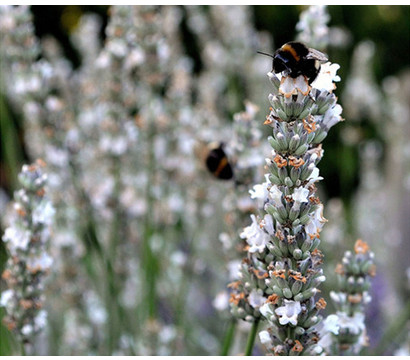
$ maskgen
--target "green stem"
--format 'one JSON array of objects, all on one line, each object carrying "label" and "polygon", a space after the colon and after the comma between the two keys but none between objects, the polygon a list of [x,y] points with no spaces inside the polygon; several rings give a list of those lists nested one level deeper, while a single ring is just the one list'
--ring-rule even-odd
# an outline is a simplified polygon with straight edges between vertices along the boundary
[{"label": "green stem", "polygon": [[235,333],[237,321],[235,318],[232,318],[230,322],[229,327],[227,331],[225,336],[221,353],[221,356],[228,356],[230,348],[231,348],[233,341]]},{"label": "green stem", "polygon": [[23,157],[21,145],[18,139],[18,129],[11,116],[7,105],[2,94],[0,94],[0,114],[1,142],[0,147],[2,151],[4,164],[7,176],[8,177],[3,179],[6,180],[11,192],[15,189],[15,184],[18,184],[17,178],[19,170]]},{"label": "green stem", "polygon": [[252,325],[251,331],[249,335],[248,339],[244,356],[251,356],[254,345],[255,340],[259,323],[260,319],[256,319],[254,323]]},{"label": "green stem", "polygon": [[159,264],[151,247],[151,239],[153,231],[152,222],[154,214],[154,202],[155,200],[152,194],[152,187],[155,181],[155,151],[154,147],[155,133],[154,125],[151,123],[148,132],[148,157],[147,162],[148,174],[148,178],[145,191],[147,207],[144,229],[143,248],[143,255],[142,262],[145,275],[145,288],[146,298],[145,303],[147,307],[147,311],[149,318],[155,318],[157,313],[156,304],[156,272],[157,274]]},{"label": "green stem", "polygon": [[121,331],[121,321],[119,318],[120,311],[117,306],[118,302],[116,299],[118,298],[120,290],[120,284],[117,278],[114,266],[115,266],[119,240],[121,236],[120,233],[121,211],[119,202],[120,188],[121,187],[120,178],[119,159],[112,157],[112,168],[111,172],[114,179],[113,205],[112,209],[114,213],[111,229],[109,249],[107,256],[107,270],[109,274],[109,284],[114,286],[108,286],[107,289],[108,307],[109,321],[107,322],[108,332],[108,353],[111,355],[117,344]]}]

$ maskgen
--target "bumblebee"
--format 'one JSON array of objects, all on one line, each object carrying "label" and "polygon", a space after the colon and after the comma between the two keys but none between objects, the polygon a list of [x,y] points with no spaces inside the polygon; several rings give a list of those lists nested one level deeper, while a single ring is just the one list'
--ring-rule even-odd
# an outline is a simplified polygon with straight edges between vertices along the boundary
[{"label": "bumblebee", "polygon": [[311,84],[316,78],[320,71],[321,63],[328,61],[326,55],[317,50],[308,47],[302,43],[298,42],[288,42],[276,51],[273,55],[261,52],[258,53],[269,56],[273,58],[272,71],[275,73],[286,72],[288,76],[295,78],[300,75],[304,75],[308,79],[308,83]]},{"label": "bumblebee", "polygon": [[221,143],[211,143],[208,147],[208,152],[205,161],[207,169],[217,178],[223,180],[229,180],[233,178],[233,169],[223,148],[225,144]]}]

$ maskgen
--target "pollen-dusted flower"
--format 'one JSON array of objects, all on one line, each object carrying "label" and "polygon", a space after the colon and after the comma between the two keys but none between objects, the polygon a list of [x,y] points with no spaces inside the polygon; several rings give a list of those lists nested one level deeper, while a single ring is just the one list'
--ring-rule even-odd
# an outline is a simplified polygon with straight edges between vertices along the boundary
[{"label": "pollen-dusted flower", "polygon": [[277,304],[278,300],[279,300],[279,296],[275,294],[273,294],[269,296],[267,300],[267,302],[273,304]]},{"label": "pollen-dusted flower", "polygon": [[320,298],[316,303],[315,305],[317,309],[325,309],[327,305],[326,300],[325,302],[324,298]]},{"label": "pollen-dusted flower", "polygon": [[302,95],[306,96],[309,92],[311,88],[305,76],[301,75],[296,78],[288,77],[290,76],[282,77],[279,89],[279,93],[283,94],[286,98],[290,98],[293,95],[297,95],[299,91]]},{"label": "pollen-dusted flower", "polygon": [[306,163],[305,162],[302,158],[297,158],[293,156],[290,156],[289,159],[289,165],[297,169]]},{"label": "pollen-dusted flower", "polygon": [[272,275],[278,278],[286,279],[286,271],[283,269],[280,269],[272,271]]},{"label": "pollen-dusted flower", "polygon": [[292,351],[299,353],[303,350],[303,346],[301,344],[299,340],[295,340],[295,344],[292,349]]},{"label": "pollen-dusted flower", "polygon": [[278,156],[277,154],[273,160],[276,164],[278,168],[283,168],[281,167],[287,166],[287,161],[282,156],[278,154]]},{"label": "pollen-dusted flower", "polygon": [[241,300],[245,299],[245,294],[242,292],[241,292],[238,294],[231,293],[230,295],[229,302],[231,303],[235,303],[233,304],[238,305]]},{"label": "pollen-dusted flower", "polygon": [[358,254],[364,254],[370,251],[368,244],[360,239],[358,239],[355,244],[354,247],[355,253]]},{"label": "pollen-dusted flower", "polygon": [[304,129],[310,134],[316,130],[316,124],[314,120],[313,116],[310,116],[307,121],[304,119],[302,120]]},{"label": "pollen-dusted flower", "polygon": [[303,283],[306,283],[307,280],[306,277],[302,276],[303,275],[299,272],[293,270],[289,270],[289,277],[294,279],[295,281],[299,281]]}]

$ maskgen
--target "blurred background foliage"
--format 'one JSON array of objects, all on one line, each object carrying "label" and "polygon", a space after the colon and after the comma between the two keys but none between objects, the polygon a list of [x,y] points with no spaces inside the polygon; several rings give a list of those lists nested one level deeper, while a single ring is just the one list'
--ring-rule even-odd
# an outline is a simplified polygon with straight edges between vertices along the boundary
[{"label": "blurred background foliage", "polygon": [[[336,95],[342,94],[346,85],[346,79],[351,70],[351,61],[356,45],[365,40],[371,40],[375,45],[375,55],[371,71],[377,84],[381,86],[384,79],[389,76],[400,76],[410,65],[410,6],[342,6],[328,6],[330,18],[329,27],[336,26],[345,30],[347,35],[345,47],[328,47],[327,52],[330,60],[342,66],[338,72],[342,80],[337,86]],[[353,214],[351,207],[352,200],[359,186],[361,144],[369,140],[374,140],[384,148],[383,129],[378,128],[376,123],[365,116],[357,119],[347,118],[346,122],[334,128],[324,142],[325,155],[320,164],[321,175],[326,179],[321,184],[321,189],[324,193],[323,199],[342,198],[347,218],[347,232],[352,237],[355,232]],[[103,22],[101,38],[105,37],[104,30],[108,20],[108,6],[73,5],[73,6],[32,6],[36,35],[41,38],[50,34],[60,42],[66,56],[76,68],[80,63],[80,58],[69,40],[69,35],[75,28],[82,14],[91,12],[99,15]],[[1,146],[0,167],[1,174],[0,185],[10,197],[17,186],[16,177],[23,163],[30,161],[25,148],[22,121],[0,93]],[[300,13],[307,7],[301,6],[253,6],[255,29],[268,31],[272,36],[274,43],[274,49],[259,49],[271,53],[282,44],[295,38],[296,34],[295,25],[298,21]],[[185,51],[194,59],[194,72],[200,72],[202,66],[198,48],[193,36],[183,19],[182,26]],[[346,141],[345,125],[354,128],[357,137],[356,141]],[[6,258],[4,244],[0,241],[0,273],[2,272]],[[382,345],[397,332],[397,323],[387,330],[389,337],[383,338]],[[262,123],[269,106],[266,93],[266,109],[261,109],[259,116]],[[243,97],[238,103],[238,107],[226,119],[232,118],[233,113],[242,110]],[[3,340],[9,333],[0,326],[0,336]],[[240,82],[233,84],[236,93],[241,94]],[[342,97],[339,101],[345,110],[349,106]],[[9,354],[9,349],[0,346],[2,353]],[[260,69],[262,74],[271,69]],[[343,248],[337,256],[342,255]],[[1,234],[5,229],[0,229]]]},{"label": "blurred background foliage", "polygon": [[[385,77],[399,74],[410,62],[410,53],[408,45],[410,41],[410,6],[337,6],[327,6],[331,18],[329,26],[337,26],[346,30],[349,37],[346,48],[328,48],[329,58],[341,65],[339,75],[345,80],[350,68],[350,61],[355,45],[364,40],[371,40],[376,44],[376,54],[373,71],[379,86]],[[104,31],[108,16],[108,6],[71,5],[73,6],[32,6],[36,34],[41,38],[50,34],[60,42],[67,57],[76,68],[81,60],[69,40],[69,34],[76,26],[82,14],[91,12],[99,15],[103,21],[101,38],[105,38]],[[329,197],[342,197],[347,204],[358,183],[358,146],[349,146],[339,142],[341,127],[337,127],[325,140],[326,156],[322,161],[322,171],[327,181],[323,184]],[[0,105],[2,119],[1,128],[2,146],[1,165],[2,173],[0,185],[11,193],[15,183],[14,179],[18,170],[27,157],[25,153],[21,125],[17,116],[11,112],[2,96]],[[295,25],[304,6],[253,6],[256,29],[271,32],[276,47],[295,38],[296,33]],[[198,72],[201,67],[199,55],[189,29],[182,22],[186,51],[195,61],[194,69]],[[365,118],[357,125],[363,139],[375,138],[382,141],[374,126]],[[337,93],[342,94],[346,81],[341,81],[338,85]],[[272,53],[275,49],[260,49]],[[240,111],[242,107],[242,102],[239,108],[233,112]],[[341,100],[342,106],[349,106]]]}]

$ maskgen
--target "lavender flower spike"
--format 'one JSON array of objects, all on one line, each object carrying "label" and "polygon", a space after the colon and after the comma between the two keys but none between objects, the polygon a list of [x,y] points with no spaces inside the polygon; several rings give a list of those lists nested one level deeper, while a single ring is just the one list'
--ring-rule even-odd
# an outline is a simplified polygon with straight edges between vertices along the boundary
[{"label": "lavender flower spike", "polygon": [[[259,216],[252,215],[252,223],[241,234],[248,244],[248,253],[241,266],[239,280],[230,284],[232,291],[230,302],[232,313],[238,317],[256,324],[261,320],[266,320],[268,328],[260,333],[260,339],[270,354],[278,355],[309,355],[314,353],[320,334],[313,328],[322,320],[318,312],[326,306],[324,299],[315,300],[319,285],[325,280],[322,269],[323,255],[318,248],[320,241],[320,232],[326,220],[323,216],[323,206],[316,194],[316,183],[321,180],[317,166],[323,155],[321,143],[332,126],[342,120],[340,116],[342,109],[333,93],[335,86],[334,82],[341,79],[335,74],[340,65],[328,63],[322,65],[317,77],[310,85],[307,77],[301,75],[294,79],[286,70],[281,73],[267,73],[275,90],[269,97],[272,106],[265,122],[272,130],[272,135],[268,139],[272,148],[270,158],[266,159],[266,182],[250,191],[253,198],[257,197],[264,203]],[[265,303],[253,301],[256,293],[259,299],[266,299]]]},{"label": "lavender flower spike", "polygon": [[374,276],[376,271],[376,267],[373,261],[374,254],[366,243],[360,239],[356,241],[354,248],[354,254],[350,251],[346,251],[341,263],[338,264],[335,270],[338,276],[338,291],[332,291],[330,295],[336,309],[336,314],[331,314],[318,326],[318,330],[321,335],[321,339],[318,344],[317,351],[320,354],[333,355],[357,355],[363,347],[368,345],[368,342],[364,320],[364,308],[371,301],[371,297],[368,291],[370,287],[370,277]]},{"label": "lavender flower spike", "polygon": [[7,314],[3,320],[9,330],[14,332],[23,345],[29,344],[33,345],[33,338],[46,324],[47,312],[42,308],[44,300],[44,279],[52,264],[52,258],[48,255],[47,250],[50,234],[50,226],[53,220],[54,209],[46,195],[45,186],[47,179],[47,175],[44,171],[45,162],[38,160],[35,164],[23,166],[18,178],[23,188],[14,194],[14,205],[15,215],[11,225],[5,231],[3,238],[10,256],[6,264],[6,268],[2,275],[9,288],[1,293],[0,306],[5,307]]}]

